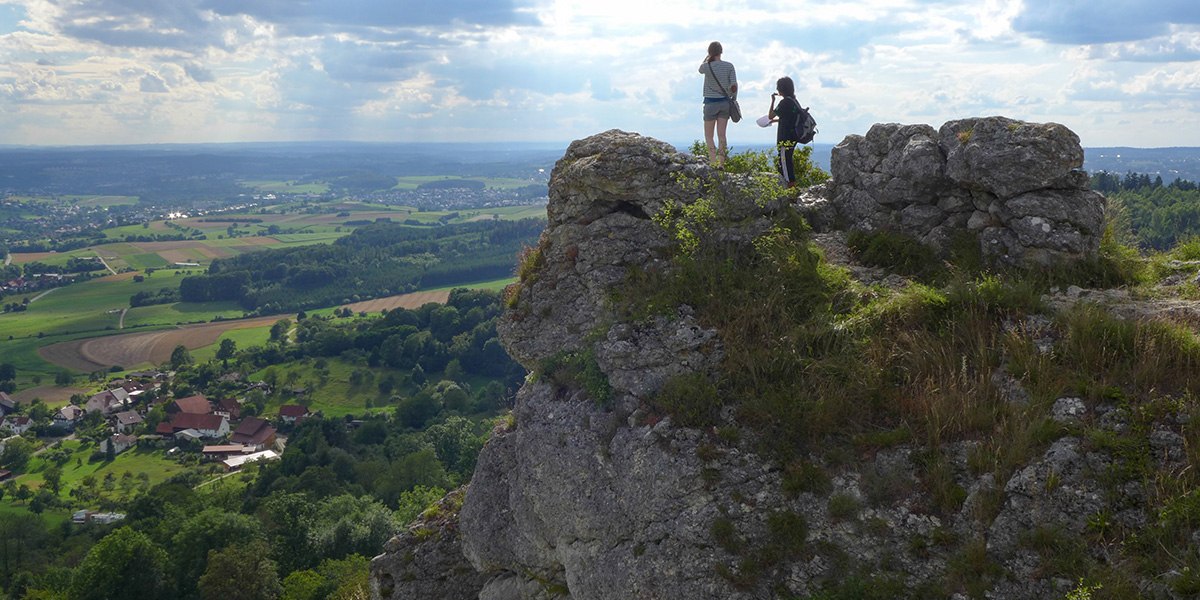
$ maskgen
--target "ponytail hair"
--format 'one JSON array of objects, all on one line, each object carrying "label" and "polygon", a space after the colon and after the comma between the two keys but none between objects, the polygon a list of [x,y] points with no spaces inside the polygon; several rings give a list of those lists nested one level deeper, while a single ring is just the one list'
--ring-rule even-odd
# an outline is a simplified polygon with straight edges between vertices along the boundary
[{"label": "ponytail hair", "polygon": [[720,42],[714,41],[709,44],[708,49],[708,53],[709,61],[714,60],[715,56],[720,56],[723,52],[723,48]]}]

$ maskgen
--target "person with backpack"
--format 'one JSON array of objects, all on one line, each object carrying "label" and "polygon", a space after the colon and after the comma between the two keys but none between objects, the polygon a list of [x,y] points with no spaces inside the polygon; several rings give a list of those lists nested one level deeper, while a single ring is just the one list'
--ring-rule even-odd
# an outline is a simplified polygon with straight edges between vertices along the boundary
[{"label": "person with backpack", "polygon": [[788,188],[796,186],[796,176],[793,158],[796,145],[810,142],[815,131],[815,122],[808,113],[799,103],[795,96],[795,88],[793,80],[786,76],[777,80],[777,92],[772,94],[771,105],[768,114],[769,121],[778,123],[777,138],[778,161],[776,167]]},{"label": "person with backpack", "polygon": [[[731,63],[720,59],[724,49],[719,42],[715,41],[708,46],[708,55],[699,68],[699,73],[704,74],[703,94],[704,98],[703,113],[705,136],[709,161],[719,167],[723,165],[727,152],[726,133],[728,122],[731,118],[736,122],[740,119],[740,111],[736,103],[737,82],[735,68]],[[715,144],[714,131],[717,139]]]}]

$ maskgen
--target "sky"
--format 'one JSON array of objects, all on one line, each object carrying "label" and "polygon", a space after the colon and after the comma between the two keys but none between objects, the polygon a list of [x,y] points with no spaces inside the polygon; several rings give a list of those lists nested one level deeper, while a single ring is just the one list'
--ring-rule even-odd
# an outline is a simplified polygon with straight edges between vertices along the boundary
[{"label": "sky", "polygon": [[1028,121],[1063,123],[1079,135],[1084,146],[1200,146],[1200,2],[1193,0],[301,0],[0,0],[0,144],[47,145],[278,141],[566,142],[617,127],[679,144],[702,138],[700,65],[710,41],[720,40],[737,73],[745,121],[729,125],[731,145],[772,144],[775,132],[755,126],[754,118],[766,112],[776,79],[787,74],[796,81],[797,95],[819,123],[817,142],[836,143],[879,122],[940,124],[961,117],[1000,115]]}]

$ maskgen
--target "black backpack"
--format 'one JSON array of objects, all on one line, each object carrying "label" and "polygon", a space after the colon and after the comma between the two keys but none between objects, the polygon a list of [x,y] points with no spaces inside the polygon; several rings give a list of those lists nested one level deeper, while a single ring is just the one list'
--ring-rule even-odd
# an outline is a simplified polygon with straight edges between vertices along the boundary
[{"label": "black backpack", "polygon": [[802,144],[806,144],[811,142],[818,131],[816,127],[817,123],[808,110],[808,109],[801,106],[796,102],[798,109],[797,119],[795,125],[795,136],[798,142]]}]

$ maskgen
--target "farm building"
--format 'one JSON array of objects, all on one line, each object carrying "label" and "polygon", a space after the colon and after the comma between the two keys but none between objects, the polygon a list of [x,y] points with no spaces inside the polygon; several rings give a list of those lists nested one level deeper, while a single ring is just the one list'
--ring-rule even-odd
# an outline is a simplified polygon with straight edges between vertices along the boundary
[{"label": "farm building", "polygon": [[262,451],[228,458],[222,461],[222,463],[227,471],[233,471],[240,470],[245,464],[262,460],[277,460],[280,458],[278,454],[272,450]]}]

